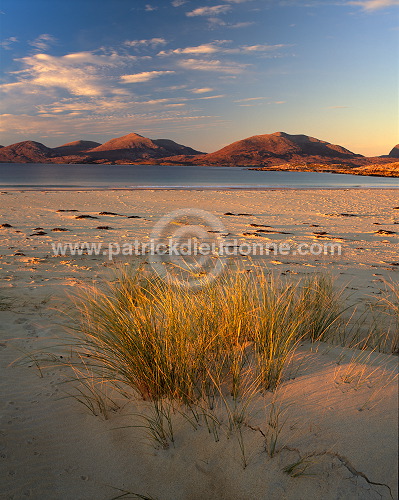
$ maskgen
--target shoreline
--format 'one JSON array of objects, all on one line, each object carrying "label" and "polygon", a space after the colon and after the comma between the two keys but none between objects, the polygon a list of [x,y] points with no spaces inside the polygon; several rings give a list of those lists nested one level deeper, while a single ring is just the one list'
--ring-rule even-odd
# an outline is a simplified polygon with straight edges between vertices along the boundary
[{"label": "shoreline", "polygon": [[335,187],[328,186],[322,187],[250,187],[202,186],[195,187],[173,186],[167,187],[163,186],[117,187],[73,187],[69,188],[65,187],[50,187],[42,186],[25,188],[3,187],[0,184],[0,194],[5,194],[8,192],[17,192],[21,193],[26,192],[83,192],[104,191],[108,192],[117,191],[125,191],[129,192],[142,191],[225,191],[295,191],[333,191],[370,190],[399,190],[399,187],[383,186],[357,186]]}]

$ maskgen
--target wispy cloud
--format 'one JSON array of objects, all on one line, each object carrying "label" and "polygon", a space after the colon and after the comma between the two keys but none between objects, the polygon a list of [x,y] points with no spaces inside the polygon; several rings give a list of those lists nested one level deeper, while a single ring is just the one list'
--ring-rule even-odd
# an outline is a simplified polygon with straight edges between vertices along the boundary
[{"label": "wispy cloud", "polygon": [[218,5],[210,7],[201,7],[197,8],[192,11],[186,13],[186,16],[191,17],[201,16],[205,16],[210,17],[225,13],[231,10],[231,6],[225,4],[223,5]]},{"label": "wispy cloud", "polygon": [[372,12],[381,9],[395,6],[399,6],[399,0],[353,0],[346,3],[349,5],[356,5],[361,7],[368,12]]},{"label": "wispy cloud", "polygon": [[245,69],[250,65],[246,64],[242,64],[235,62],[223,62],[219,60],[211,60],[197,59],[192,58],[188,59],[179,60],[178,64],[180,67],[191,70],[206,71],[217,72],[231,74],[239,74],[245,71]]},{"label": "wispy cloud", "polygon": [[185,4],[186,2],[187,4],[187,0],[173,0],[171,3],[172,6],[175,7],[179,7]]},{"label": "wispy cloud", "polygon": [[163,38],[150,38],[152,39],[132,40],[125,40],[124,45],[132,47],[139,47],[143,46],[150,47],[155,47],[160,45],[164,45],[168,42]]},{"label": "wispy cloud", "polygon": [[122,56],[116,53],[108,55],[95,54],[91,52],[79,52],[57,57],[42,53],[16,60],[23,64],[24,69],[14,73],[19,81],[9,84],[1,85],[0,90],[10,91],[10,85],[16,85],[22,90],[32,93],[32,85],[46,89],[51,88],[58,88],[63,89],[74,95],[97,96],[103,93],[108,89],[111,93],[113,92],[105,73],[107,69],[115,68],[136,60],[135,56]]},{"label": "wispy cloud", "polygon": [[124,83],[138,83],[147,82],[157,77],[162,75],[176,73],[173,71],[151,71],[149,72],[143,72],[134,74],[126,75],[122,75],[119,79]]},{"label": "wispy cloud", "polygon": [[43,51],[48,49],[51,45],[52,44],[56,42],[56,38],[49,34],[42,34],[37,37],[37,38],[33,40],[28,42],[29,44],[39,50]]},{"label": "wispy cloud", "polygon": [[2,49],[10,50],[10,46],[14,43],[18,42],[18,41],[17,37],[13,37],[13,36],[5,39],[0,42],[0,47],[4,48]]},{"label": "wispy cloud", "polygon": [[186,105],[185,103],[172,103],[170,104],[166,104],[165,107],[170,108],[175,108],[187,106]]},{"label": "wispy cloud", "polygon": [[255,22],[236,22],[238,23],[229,24],[225,24],[225,27],[234,29],[245,28],[251,26],[255,24]]},{"label": "wispy cloud", "polygon": [[203,88],[192,89],[189,91],[195,94],[201,94],[211,92],[215,89],[213,89],[209,87],[205,87]]},{"label": "wispy cloud", "polygon": [[[2,114],[0,117],[0,132],[21,135],[27,137],[31,135],[37,135],[39,131],[47,131],[51,130],[51,137],[60,136],[65,136],[70,140],[71,137],[92,136],[96,137],[105,135],[118,136],[126,133],[126,122],[121,122],[121,116],[107,116],[107,120],[103,117],[93,120],[93,116],[78,116],[74,114],[63,116],[35,116],[27,114],[16,115],[10,114]],[[184,128],[183,123],[186,122],[190,123],[190,128],[192,123],[200,123],[204,121],[209,127],[209,120],[217,117],[210,115],[189,115],[182,109],[178,108],[176,109],[172,108],[162,113],[128,113],[124,115],[125,119],[135,123],[136,130],[144,131],[146,127],[156,124],[168,123],[168,129],[170,125],[175,124]],[[45,132],[40,135],[45,137]]]},{"label": "wispy cloud", "polygon": [[226,95],[225,94],[221,94],[219,95],[205,96],[192,99],[193,100],[207,100],[218,99],[226,97]]},{"label": "wispy cloud", "polygon": [[247,54],[259,52],[270,52],[291,46],[285,44],[267,45],[269,44],[248,45],[240,46],[236,48],[231,48],[224,46],[231,42],[227,40],[217,40],[203,45],[175,49],[166,51],[161,51],[157,54],[160,56],[177,55],[182,54],[199,55],[220,53],[229,54]]},{"label": "wispy cloud", "polygon": [[146,4],[144,9],[146,12],[150,12],[154,11],[158,9],[158,7],[150,5],[151,4]]},{"label": "wispy cloud", "polygon": [[221,50],[220,44],[226,41],[216,41],[209,43],[190,47],[182,48],[178,48],[173,50],[165,51],[161,51],[158,55],[162,56],[176,54],[210,54],[218,52]]},{"label": "wispy cloud", "polygon": [[267,98],[265,97],[252,97],[251,98],[247,98],[235,100],[233,101],[237,103],[244,102],[254,101],[263,100]]}]

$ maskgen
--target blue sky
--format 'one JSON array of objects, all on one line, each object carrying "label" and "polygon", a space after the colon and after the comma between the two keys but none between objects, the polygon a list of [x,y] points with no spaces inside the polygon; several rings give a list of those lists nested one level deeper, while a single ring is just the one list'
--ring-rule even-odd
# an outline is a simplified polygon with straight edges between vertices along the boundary
[{"label": "blue sky", "polygon": [[132,132],[155,138],[169,138],[203,151],[213,151],[229,143],[252,135],[276,132],[302,133],[345,146],[353,151],[367,155],[387,154],[398,141],[399,0],[137,0],[1,0],[0,144],[4,145],[31,139],[53,147],[79,138],[101,142]]}]

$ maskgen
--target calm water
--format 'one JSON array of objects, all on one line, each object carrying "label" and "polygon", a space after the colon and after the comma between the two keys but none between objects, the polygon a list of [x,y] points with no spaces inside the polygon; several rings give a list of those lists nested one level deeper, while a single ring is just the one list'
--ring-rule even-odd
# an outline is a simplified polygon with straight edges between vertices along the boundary
[{"label": "calm water", "polygon": [[309,172],[268,172],[252,171],[236,167],[165,166],[143,165],[75,165],[39,164],[14,164],[5,163],[0,165],[0,189],[88,189],[99,188],[103,189],[122,188],[128,189],[147,188],[250,188],[342,188],[399,188],[399,178],[385,178]]}]

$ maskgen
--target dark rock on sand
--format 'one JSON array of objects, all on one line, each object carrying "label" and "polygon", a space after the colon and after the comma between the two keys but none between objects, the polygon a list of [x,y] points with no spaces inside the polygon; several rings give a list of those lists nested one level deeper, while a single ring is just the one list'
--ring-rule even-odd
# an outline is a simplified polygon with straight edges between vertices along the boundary
[{"label": "dark rock on sand", "polygon": [[293,233],[286,232],[275,230],[258,229],[256,232],[257,233],[261,233],[278,234],[282,234],[289,235]]},{"label": "dark rock on sand", "polygon": [[229,212],[224,213],[225,216],[253,216],[253,214],[245,213],[237,213],[237,214]]},{"label": "dark rock on sand", "polygon": [[384,235],[392,235],[397,234],[396,232],[387,230],[381,230],[383,229],[376,231],[375,230],[375,234]]},{"label": "dark rock on sand", "polygon": [[324,214],[331,217],[357,217],[357,214],[343,213],[330,213],[328,214]]},{"label": "dark rock on sand", "polygon": [[105,211],[101,212],[100,211],[99,215],[108,216],[123,216],[123,215],[111,212]]}]

